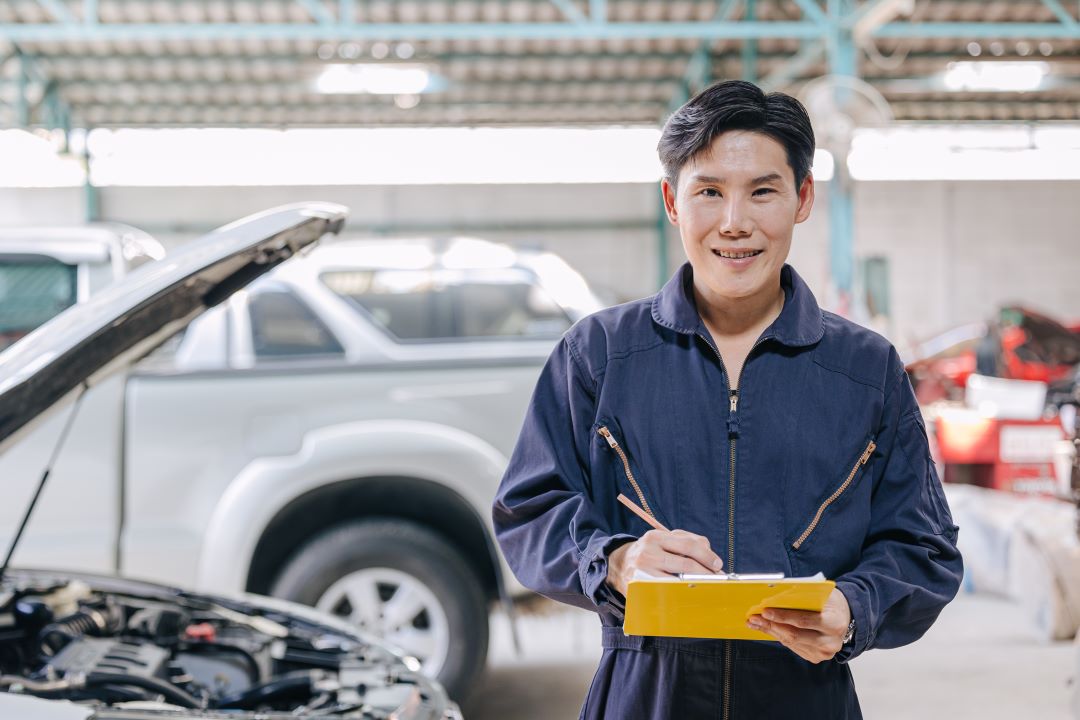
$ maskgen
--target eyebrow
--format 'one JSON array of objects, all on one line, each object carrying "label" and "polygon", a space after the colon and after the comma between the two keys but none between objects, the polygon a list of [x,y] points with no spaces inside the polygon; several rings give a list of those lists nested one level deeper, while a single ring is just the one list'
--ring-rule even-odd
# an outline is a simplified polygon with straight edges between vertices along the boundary
[{"label": "eyebrow", "polygon": [[[772,172],[752,179],[748,184],[755,185],[772,182],[780,181],[784,178],[778,173]],[[695,175],[691,178],[693,181],[716,184],[726,184],[726,179],[705,175]]]}]

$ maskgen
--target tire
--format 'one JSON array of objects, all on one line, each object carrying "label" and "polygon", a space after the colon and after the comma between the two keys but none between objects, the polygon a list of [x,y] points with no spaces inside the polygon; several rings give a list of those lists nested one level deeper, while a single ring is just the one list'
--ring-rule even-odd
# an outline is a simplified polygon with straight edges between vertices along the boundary
[{"label": "tire", "polygon": [[389,519],[371,519],[334,526],[301,546],[287,562],[271,587],[271,595],[323,609],[360,625],[366,631],[385,638],[421,660],[424,673],[437,678],[456,701],[464,702],[486,660],[489,633],[487,603],[478,578],[460,554],[437,533],[409,521]]}]

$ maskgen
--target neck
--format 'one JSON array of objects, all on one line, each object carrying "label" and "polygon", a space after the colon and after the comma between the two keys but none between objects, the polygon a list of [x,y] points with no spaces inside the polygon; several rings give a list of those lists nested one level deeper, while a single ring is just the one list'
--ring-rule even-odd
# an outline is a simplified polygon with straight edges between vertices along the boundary
[{"label": "neck", "polygon": [[721,336],[734,337],[749,335],[756,337],[778,317],[783,307],[785,295],[778,278],[775,285],[771,284],[757,294],[741,298],[719,298],[694,283],[694,294],[699,313],[710,333]]}]

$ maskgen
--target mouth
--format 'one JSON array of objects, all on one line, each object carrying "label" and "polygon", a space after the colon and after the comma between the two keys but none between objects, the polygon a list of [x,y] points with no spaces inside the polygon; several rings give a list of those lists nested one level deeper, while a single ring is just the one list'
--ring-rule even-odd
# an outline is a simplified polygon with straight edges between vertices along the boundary
[{"label": "mouth", "polygon": [[726,250],[712,249],[713,254],[721,258],[729,260],[740,260],[749,259],[761,254],[764,250],[744,250],[740,249]]}]

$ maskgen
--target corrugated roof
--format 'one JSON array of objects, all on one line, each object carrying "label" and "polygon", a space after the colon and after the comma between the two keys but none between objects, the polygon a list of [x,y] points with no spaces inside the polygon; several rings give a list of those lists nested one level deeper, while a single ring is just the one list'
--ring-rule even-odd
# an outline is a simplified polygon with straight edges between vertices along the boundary
[{"label": "corrugated roof", "polygon": [[[619,124],[656,125],[691,76],[687,65],[704,41],[669,31],[677,23],[704,27],[730,4],[732,24],[747,21],[748,3],[705,0],[577,0],[357,0],[353,2],[263,0],[6,0],[0,4],[0,125],[47,123],[58,117],[54,98],[70,108],[72,124],[94,126],[223,125],[285,126]],[[913,16],[900,20],[917,28],[932,23],[1056,24],[1063,32],[999,37],[878,37],[858,52],[857,71],[888,99],[897,120],[994,121],[1080,120],[1080,31],[1075,29],[1077,6],[1049,0],[915,0]],[[314,81],[328,64],[421,65],[445,80],[443,89],[414,96],[321,94]],[[949,92],[941,82],[949,62],[986,59],[1047,62],[1050,74],[1040,90],[1025,93]],[[753,42],[757,78],[782,70],[811,39],[767,37],[756,40],[725,39],[706,42],[708,79],[744,77],[747,47]],[[587,35],[589,26],[628,29],[643,37],[535,37],[511,37],[508,28],[560,24]],[[754,22],[792,24],[806,21],[804,0],[755,0],[752,5]],[[780,86],[790,91],[828,70],[823,53]],[[393,28],[393,39],[350,39],[348,30],[374,26]],[[455,37],[463,27],[492,26],[491,37]],[[18,104],[20,60],[28,73],[26,106]],[[86,11],[96,5],[96,25],[84,25]],[[604,6],[604,22],[589,16]],[[407,37],[423,23],[423,38]],[[448,28],[444,38],[428,24]]]}]

